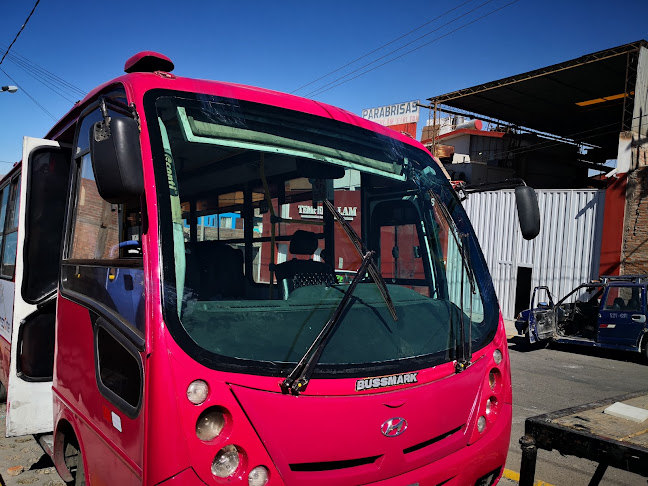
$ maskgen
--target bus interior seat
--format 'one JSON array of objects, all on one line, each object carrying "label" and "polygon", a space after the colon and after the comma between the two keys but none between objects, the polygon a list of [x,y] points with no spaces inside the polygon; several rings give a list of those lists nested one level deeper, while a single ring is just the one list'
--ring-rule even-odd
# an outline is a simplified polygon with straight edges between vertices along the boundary
[{"label": "bus interior seat", "polygon": [[198,300],[216,300],[245,298],[244,256],[242,250],[219,241],[202,241],[194,243],[185,243],[186,251],[187,274],[186,285],[194,293]]},{"label": "bus interior seat", "polygon": [[336,283],[334,272],[330,266],[325,262],[311,260],[318,247],[318,242],[317,235],[312,232],[302,230],[298,230],[291,236],[289,250],[292,255],[302,255],[311,257],[307,260],[294,258],[275,266],[275,274],[284,299],[287,299],[289,294],[295,289],[300,287],[314,285],[325,285],[330,286]]}]

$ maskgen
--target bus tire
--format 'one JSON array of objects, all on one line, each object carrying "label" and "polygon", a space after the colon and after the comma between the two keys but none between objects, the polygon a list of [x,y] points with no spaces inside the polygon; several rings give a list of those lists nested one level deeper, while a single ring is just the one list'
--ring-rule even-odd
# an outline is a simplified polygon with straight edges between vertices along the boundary
[{"label": "bus tire", "polygon": [[85,473],[82,454],[75,436],[73,436],[70,441],[66,442],[64,451],[65,465],[70,472],[74,480],[67,482],[67,486],[86,486]]}]

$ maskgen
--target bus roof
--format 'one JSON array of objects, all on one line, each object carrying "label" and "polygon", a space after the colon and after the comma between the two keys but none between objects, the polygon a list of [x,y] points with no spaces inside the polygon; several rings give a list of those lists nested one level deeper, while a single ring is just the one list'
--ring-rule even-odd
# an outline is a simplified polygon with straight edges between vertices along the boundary
[{"label": "bus roof", "polygon": [[93,90],[81,101],[76,103],[72,109],[55,124],[45,137],[49,139],[55,139],[69,127],[81,113],[83,109],[95,99],[101,93],[119,84],[123,85],[133,99],[141,99],[145,92],[154,89],[167,89],[171,90],[193,92],[260,103],[298,111],[335,120],[355,126],[371,130],[420,149],[426,150],[419,142],[404,134],[362,118],[346,110],[305,98],[276,91],[233,83],[179,77],[173,74],[160,71],[153,72],[134,72],[121,76],[103,84]]}]

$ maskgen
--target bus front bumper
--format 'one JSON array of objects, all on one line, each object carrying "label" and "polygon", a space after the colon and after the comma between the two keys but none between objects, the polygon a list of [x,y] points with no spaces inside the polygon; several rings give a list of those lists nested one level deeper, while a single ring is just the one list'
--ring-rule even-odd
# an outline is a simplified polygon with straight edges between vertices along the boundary
[{"label": "bus front bumper", "polygon": [[490,429],[486,435],[471,445],[445,457],[425,466],[392,478],[372,483],[366,486],[436,486],[440,484],[447,486],[490,486],[497,483],[503,472],[509,447],[512,415],[512,408],[511,404],[506,404],[501,411],[496,424]]}]

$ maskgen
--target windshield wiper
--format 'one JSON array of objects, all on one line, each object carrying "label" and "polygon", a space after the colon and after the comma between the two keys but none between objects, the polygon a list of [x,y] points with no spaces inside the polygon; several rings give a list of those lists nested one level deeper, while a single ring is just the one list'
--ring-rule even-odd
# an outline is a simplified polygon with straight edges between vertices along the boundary
[{"label": "windshield wiper", "polygon": [[[367,251],[360,238],[351,226],[328,199],[324,199],[324,204],[342,227],[360,256],[366,255]],[[383,278],[375,262],[372,259],[367,270],[377,286],[382,297],[385,302],[394,321],[398,320],[395,308],[388,290]]]},{"label": "windshield wiper", "polygon": [[360,265],[343,297],[336,308],[333,314],[296,366],[284,381],[280,383],[280,387],[283,393],[298,395],[306,389],[315,368],[327,343],[329,338],[339,323],[357,285],[364,276],[373,258],[374,252],[370,251],[365,254]]}]

